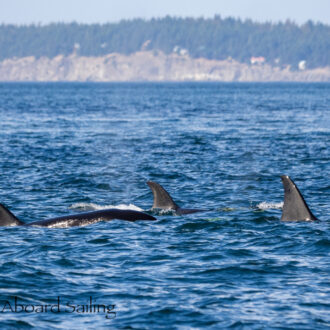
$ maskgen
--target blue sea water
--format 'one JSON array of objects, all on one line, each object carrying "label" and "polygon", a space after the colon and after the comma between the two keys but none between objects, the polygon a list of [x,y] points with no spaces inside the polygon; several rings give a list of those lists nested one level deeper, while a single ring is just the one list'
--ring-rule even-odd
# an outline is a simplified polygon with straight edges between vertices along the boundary
[{"label": "blue sea water", "polygon": [[[330,84],[292,84],[148,83],[124,84],[72,83],[1,83],[0,91],[0,199],[17,217],[28,222],[85,210],[118,207],[142,210],[151,213],[152,195],[145,181],[152,180],[164,186],[180,206],[209,209],[209,212],[178,216],[168,212],[155,214],[157,221],[132,223],[118,220],[81,227],[62,229],[47,228],[1,227],[0,232],[0,328],[83,329],[108,328],[125,329],[328,329],[330,325],[330,180]],[[283,191],[280,174],[287,174],[295,181],[313,212],[321,220],[316,222],[280,222]],[[110,309],[89,310],[90,301]]]}]

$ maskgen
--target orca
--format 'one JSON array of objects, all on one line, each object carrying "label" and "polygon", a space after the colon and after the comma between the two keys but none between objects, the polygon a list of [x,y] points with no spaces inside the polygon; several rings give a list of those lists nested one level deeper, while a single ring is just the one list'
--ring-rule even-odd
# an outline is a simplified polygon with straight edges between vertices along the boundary
[{"label": "orca", "polygon": [[119,220],[124,220],[133,222],[139,220],[157,220],[153,216],[146,214],[142,212],[130,210],[112,209],[99,210],[90,212],[75,214],[59,217],[37,221],[29,223],[25,223],[20,220],[12,213],[2,204],[0,204],[0,226],[35,226],[39,227],[62,228],[79,226],[83,226],[91,224],[102,221],[106,221],[118,219]]},{"label": "orca", "polygon": [[290,177],[286,175],[282,175],[281,177],[284,189],[284,202],[281,220],[286,221],[292,220],[299,221],[311,221],[318,220],[313,214],[310,210],[301,193],[298,188],[295,184],[290,178]]},{"label": "orca", "polygon": [[153,203],[152,210],[156,209],[167,210],[174,210],[177,215],[181,215],[207,211],[208,210],[198,209],[184,209],[179,207],[173,200],[167,191],[159,184],[155,182],[149,181],[147,183],[151,190],[153,194]]}]

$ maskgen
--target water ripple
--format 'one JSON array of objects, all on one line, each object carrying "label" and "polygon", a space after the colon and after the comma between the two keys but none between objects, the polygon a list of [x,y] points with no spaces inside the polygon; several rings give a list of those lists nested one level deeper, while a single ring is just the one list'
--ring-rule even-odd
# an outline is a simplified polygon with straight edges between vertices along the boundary
[{"label": "water ripple", "polygon": [[[330,195],[329,174],[330,95],[329,84],[4,84],[0,85],[0,171],[0,202],[5,204],[23,221],[33,221],[76,212],[116,207],[143,210],[155,214],[159,221],[134,223],[120,221],[100,222],[87,227],[62,229],[4,227],[0,229],[0,272],[1,312],[6,300],[13,305],[16,296],[21,304],[55,304],[59,296],[61,301],[61,313],[19,313],[7,311],[0,313],[0,323],[3,328],[39,328],[198,329],[202,328],[265,329],[325,329],[330,325],[329,308]],[[280,174],[288,174],[295,180],[311,209],[322,220],[315,222],[280,222],[283,193]],[[181,207],[207,209],[207,212],[178,216],[171,212],[151,212],[153,198],[146,180],[162,183]],[[91,298],[95,304],[115,305],[116,319],[106,319],[106,312],[71,312],[66,304],[88,305]]]}]

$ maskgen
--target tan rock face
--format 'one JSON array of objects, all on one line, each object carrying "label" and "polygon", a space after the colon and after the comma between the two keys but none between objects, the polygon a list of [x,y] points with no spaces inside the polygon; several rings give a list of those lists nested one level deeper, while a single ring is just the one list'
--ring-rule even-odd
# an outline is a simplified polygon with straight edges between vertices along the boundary
[{"label": "tan rock face", "polygon": [[325,82],[330,82],[330,67],[299,71],[292,71],[288,68],[283,69],[266,64],[260,65],[252,65],[241,63],[232,60],[224,61],[202,59],[193,59],[186,55],[182,56],[175,54],[167,55],[161,52],[143,51],[128,55],[124,55],[115,53],[100,57],[86,57],[73,54],[69,56],[59,55],[51,59],[44,57],[39,58],[31,57],[7,59],[0,63],[0,81],[101,81],[105,82],[118,81],[220,81],[228,82],[235,81],[247,82],[252,81],[299,81],[310,82],[314,81]]}]

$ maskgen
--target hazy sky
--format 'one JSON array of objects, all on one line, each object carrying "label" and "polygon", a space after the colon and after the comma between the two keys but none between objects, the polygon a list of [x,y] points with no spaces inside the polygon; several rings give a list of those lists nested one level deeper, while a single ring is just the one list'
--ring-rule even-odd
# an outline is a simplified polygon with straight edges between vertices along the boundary
[{"label": "hazy sky", "polygon": [[288,18],[300,24],[310,19],[330,24],[330,0],[0,0],[0,23],[27,24],[31,23],[70,22],[96,23],[115,22],[120,20],[139,17],[143,18],[162,17],[168,15],[177,16],[212,17],[216,14],[226,17],[230,16],[243,18],[250,18],[256,21],[284,21]]}]

